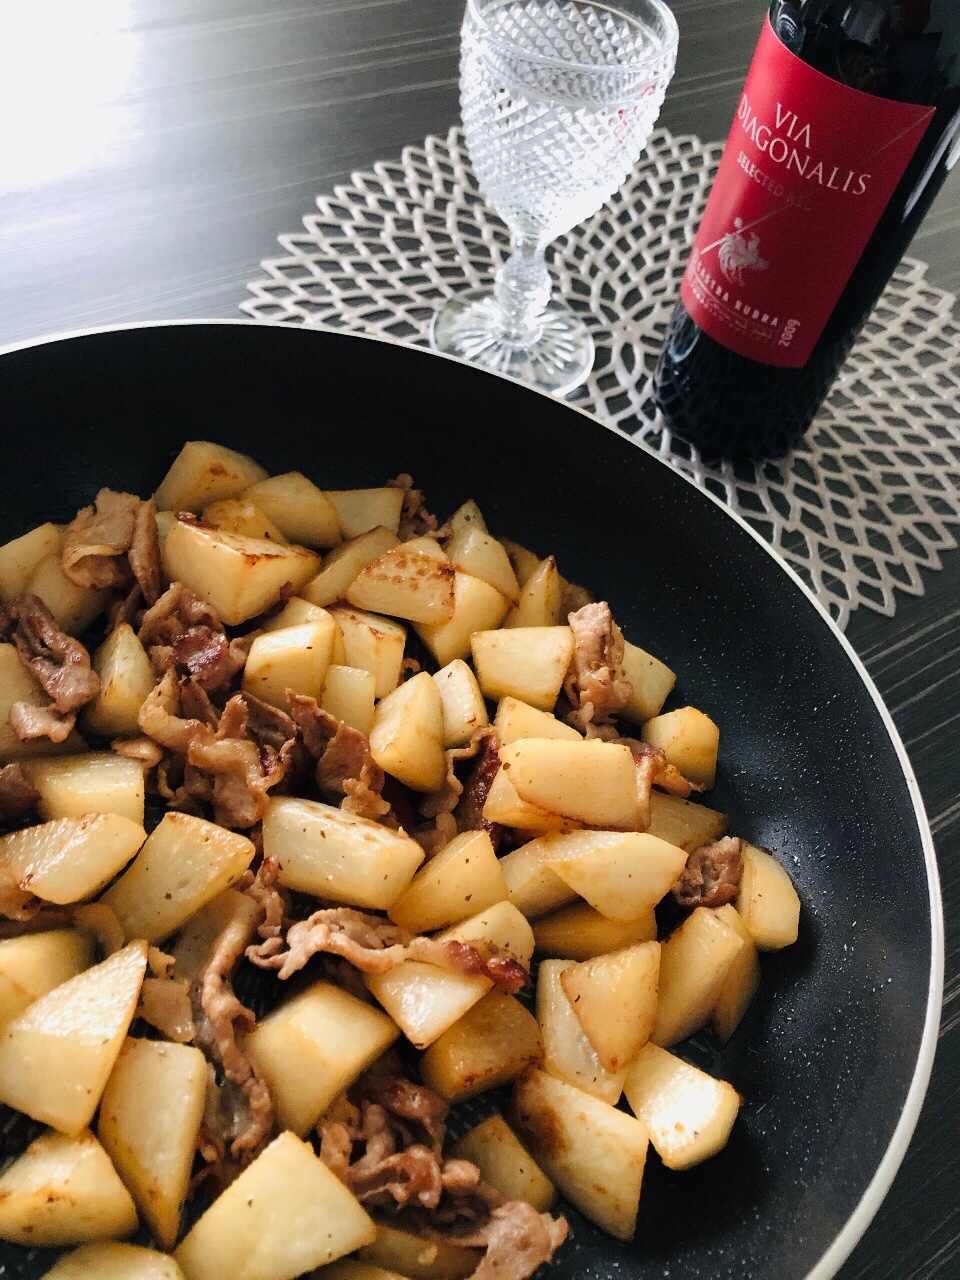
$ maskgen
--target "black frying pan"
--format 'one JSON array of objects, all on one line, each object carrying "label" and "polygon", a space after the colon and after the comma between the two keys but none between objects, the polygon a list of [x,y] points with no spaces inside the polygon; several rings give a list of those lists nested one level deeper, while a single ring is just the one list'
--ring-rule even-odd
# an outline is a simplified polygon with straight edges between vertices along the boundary
[{"label": "black frying pan", "polygon": [[[629,1280],[669,1274],[670,1280],[786,1280],[833,1275],[878,1207],[911,1134],[931,1066],[942,983],[942,928],[932,844],[903,748],[863,668],[812,599],[743,524],[653,456],[571,408],[498,377],[412,349],[329,333],[230,322],[152,326],[87,334],[10,351],[0,357],[0,542],[48,519],[65,521],[103,485],[148,494],[186,439],[207,437],[252,454],[274,473],[299,468],[325,487],[357,487],[409,470],[442,517],[472,495],[493,529],[558,558],[563,573],[609,599],[629,638],[668,661],[680,674],[676,705],[695,703],[721,724],[721,766],[711,803],[731,814],[731,830],[772,848],[789,869],[803,897],[800,943],[764,961],[761,994],[721,1058],[704,1038],[690,1052],[733,1082],[747,1100],[727,1150],[691,1173],[672,1174],[650,1160],[635,1244],[617,1245],[572,1213],[573,1238],[556,1260],[555,1280]],[[0,1273],[41,1275],[49,1262],[0,1245]]]}]

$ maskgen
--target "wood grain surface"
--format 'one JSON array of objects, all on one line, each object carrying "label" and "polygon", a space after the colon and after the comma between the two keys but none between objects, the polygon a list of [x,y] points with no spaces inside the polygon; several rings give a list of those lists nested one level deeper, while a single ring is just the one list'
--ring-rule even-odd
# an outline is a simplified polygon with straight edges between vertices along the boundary
[{"label": "wood grain surface", "polygon": [[[457,118],[457,57],[461,0],[11,0],[0,7],[0,45],[5,55],[0,91],[4,125],[0,148],[0,344],[81,326],[167,317],[234,316],[261,259],[273,255],[277,233],[296,230],[318,192],[431,132],[444,132]],[[928,574],[923,598],[900,597],[895,619],[859,610],[848,631],[887,700],[911,755],[938,842],[948,931],[946,1003],[933,1081],[914,1141],[884,1207],[842,1271],[843,1280],[945,1280],[960,1275],[960,911],[960,554],[948,554],[942,572]],[[662,119],[673,131],[724,137],[766,7],[761,0],[677,0],[682,51]],[[911,250],[930,263],[930,280],[953,291],[960,290],[960,166],[956,168]]]}]

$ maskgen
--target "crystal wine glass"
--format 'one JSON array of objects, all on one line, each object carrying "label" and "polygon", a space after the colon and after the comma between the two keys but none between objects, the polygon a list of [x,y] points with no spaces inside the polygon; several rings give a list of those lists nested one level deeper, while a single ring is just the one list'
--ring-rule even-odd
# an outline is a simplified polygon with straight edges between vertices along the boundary
[{"label": "crystal wine glass", "polygon": [[595,347],[588,328],[572,310],[550,298],[551,284],[543,253],[550,241],[597,211],[627,177],[649,139],[675,65],[678,35],[674,16],[663,0],[613,0],[610,4],[580,0],[467,0],[461,44],[461,108],[467,146],[482,190],[514,235],[514,253],[497,274],[494,289],[475,289],[455,295],[432,319],[432,347],[514,376],[542,390],[563,396],[584,382],[592,367]]}]

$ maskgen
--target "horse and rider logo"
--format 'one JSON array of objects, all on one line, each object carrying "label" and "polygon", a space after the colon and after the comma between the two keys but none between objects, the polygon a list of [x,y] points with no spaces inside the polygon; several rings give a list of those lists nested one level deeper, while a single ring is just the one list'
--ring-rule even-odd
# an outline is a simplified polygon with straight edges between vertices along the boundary
[{"label": "horse and rider logo", "polygon": [[743,233],[743,218],[737,217],[734,221],[734,230],[727,233],[721,239],[718,256],[721,269],[727,280],[734,284],[742,286],[745,282],[743,272],[767,270],[769,263],[759,255],[759,237],[753,232],[747,240]]}]

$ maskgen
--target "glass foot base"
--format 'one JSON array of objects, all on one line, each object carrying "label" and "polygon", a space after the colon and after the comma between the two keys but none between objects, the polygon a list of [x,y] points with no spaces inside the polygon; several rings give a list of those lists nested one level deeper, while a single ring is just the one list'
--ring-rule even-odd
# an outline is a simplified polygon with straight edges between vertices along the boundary
[{"label": "glass foot base", "polygon": [[500,309],[491,290],[476,289],[460,293],[448,301],[432,318],[430,333],[431,345],[436,351],[457,356],[494,371],[512,376],[539,390],[559,396],[565,396],[585,381],[593,366],[595,351],[591,333],[577,315],[559,303],[549,302],[539,317],[529,344],[524,345],[503,336],[500,330]]}]

